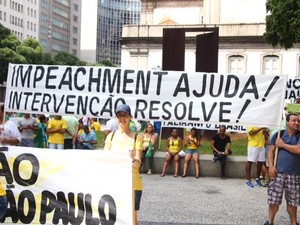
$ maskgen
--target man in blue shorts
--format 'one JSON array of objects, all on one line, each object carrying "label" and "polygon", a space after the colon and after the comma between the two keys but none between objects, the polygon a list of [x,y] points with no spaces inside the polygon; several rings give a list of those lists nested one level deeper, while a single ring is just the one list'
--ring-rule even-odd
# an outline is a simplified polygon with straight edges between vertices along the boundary
[{"label": "man in blue shorts", "polygon": [[[299,225],[297,222],[297,208],[300,204],[300,156],[299,125],[299,118],[297,114],[288,114],[286,118],[286,130],[280,132],[280,139],[276,140],[279,133],[275,133],[271,139],[268,153],[270,182],[268,190],[268,197],[269,211],[268,220],[263,225],[273,225],[275,216],[279,209],[279,205],[281,204],[283,196],[283,192],[285,193],[285,197],[287,204],[287,209],[290,219],[291,225]],[[276,145],[278,148],[278,159],[276,169],[274,166],[274,158]]]}]

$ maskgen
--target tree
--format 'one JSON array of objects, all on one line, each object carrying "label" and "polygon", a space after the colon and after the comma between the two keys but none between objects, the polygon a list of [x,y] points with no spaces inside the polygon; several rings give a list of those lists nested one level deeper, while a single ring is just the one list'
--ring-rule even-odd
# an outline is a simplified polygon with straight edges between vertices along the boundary
[{"label": "tree", "polygon": [[278,44],[286,49],[292,48],[294,44],[300,41],[300,0],[267,0],[266,7],[268,14],[266,18],[266,31],[264,34],[265,39],[269,43],[274,47],[278,45]]},{"label": "tree", "polygon": [[103,66],[112,67],[116,67],[116,65],[114,65],[111,61],[106,59],[107,60],[103,60],[99,63]]},{"label": "tree", "polygon": [[83,66],[87,65],[87,63],[81,60],[75,56],[66,52],[59,52],[54,58],[55,64],[60,65],[78,66]]},{"label": "tree", "polygon": [[17,48],[17,53],[18,53],[26,58],[26,63],[31,64],[43,64],[44,62],[43,55],[44,57],[44,51],[38,41],[32,38],[28,38],[24,40],[22,44],[20,44]]},{"label": "tree", "polygon": [[1,41],[5,39],[5,38],[11,34],[11,32],[8,28],[4,27],[0,22],[0,47],[1,49],[2,45]]}]

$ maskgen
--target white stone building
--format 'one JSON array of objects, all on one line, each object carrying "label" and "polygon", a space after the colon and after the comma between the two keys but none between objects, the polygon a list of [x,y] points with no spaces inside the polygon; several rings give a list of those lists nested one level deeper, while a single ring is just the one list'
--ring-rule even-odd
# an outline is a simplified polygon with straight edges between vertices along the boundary
[{"label": "white stone building", "polygon": [[[162,36],[163,28],[204,27],[219,27],[219,48],[218,73],[250,74],[287,74],[292,77],[296,76],[300,76],[300,44],[294,45],[294,48],[287,50],[280,48],[274,48],[266,43],[263,37],[265,30],[265,18],[266,14],[265,1],[259,0],[142,0],[141,24],[138,26],[124,26],[121,42],[122,44],[122,67],[127,68],[154,69],[161,69],[162,63]],[[185,71],[195,71],[195,43],[189,39],[186,43],[185,58]],[[195,32],[190,35],[195,36]]]},{"label": "white stone building", "polygon": [[16,35],[18,39],[22,41],[25,39],[30,37],[38,40],[39,28],[38,29],[39,19],[39,0],[0,0],[0,23],[4,26],[8,28]]}]

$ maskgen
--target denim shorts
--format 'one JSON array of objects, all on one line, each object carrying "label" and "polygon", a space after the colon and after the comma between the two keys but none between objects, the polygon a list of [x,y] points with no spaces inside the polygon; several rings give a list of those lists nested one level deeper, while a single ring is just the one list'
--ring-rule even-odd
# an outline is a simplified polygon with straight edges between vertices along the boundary
[{"label": "denim shorts", "polygon": [[199,154],[197,149],[188,149],[186,152],[186,154],[191,154],[191,155],[195,154]]}]

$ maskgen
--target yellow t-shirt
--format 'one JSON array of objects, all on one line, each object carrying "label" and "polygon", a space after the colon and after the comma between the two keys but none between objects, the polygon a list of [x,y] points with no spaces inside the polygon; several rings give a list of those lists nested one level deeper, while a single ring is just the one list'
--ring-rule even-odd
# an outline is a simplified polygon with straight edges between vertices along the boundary
[{"label": "yellow t-shirt", "polygon": [[179,151],[180,147],[180,143],[179,138],[175,140],[169,139],[169,149],[171,153],[177,153]]},{"label": "yellow t-shirt", "polygon": [[143,148],[147,148],[150,144],[151,142],[152,136],[151,134],[148,138],[145,134],[143,137]]},{"label": "yellow t-shirt", "polygon": [[257,133],[253,135],[249,135],[250,130],[251,131],[254,131],[260,129],[257,127],[247,127],[248,143],[248,147],[250,147],[263,148],[265,145],[265,140],[264,135],[262,130]]},{"label": "yellow t-shirt", "polygon": [[[48,124],[47,128],[52,129],[67,129],[67,124],[65,120],[61,119],[62,120],[51,119]],[[64,144],[64,134],[62,133],[52,133],[50,134],[48,139],[49,143],[56,144]]]},{"label": "yellow t-shirt", "polygon": [[196,137],[192,138],[190,134],[189,139],[195,142],[189,142],[188,147],[188,149],[193,150],[197,150],[198,148],[198,146],[194,143],[197,143],[197,138]]},{"label": "yellow t-shirt", "polygon": [[[127,152],[134,149],[134,144],[135,146],[135,150],[138,151],[142,151],[143,149],[143,138],[139,135],[137,135],[135,143],[134,142],[134,138],[132,138],[124,134],[123,134],[118,130],[114,132],[110,132],[106,138],[105,141],[106,150],[109,150],[117,152]],[[137,168],[133,166],[132,168],[133,176],[133,182],[134,190],[142,190],[143,188],[142,179],[139,173],[139,168]],[[113,134],[113,139],[112,137]]]},{"label": "yellow t-shirt", "polygon": [[3,189],[3,185],[1,181],[0,183],[0,196],[6,196],[6,192],[4,188]]},{"label": "yellow t-shirt", "polygon": [[78,131],[78,135],[79,137],[84,133],[84,129],[79,129]]},{"label": "yellow t-shirt", "polygon": [[91,125],[91,129],[95,131],[101,131],[101,126],[99,122],[95,122],[95,120]]}]

